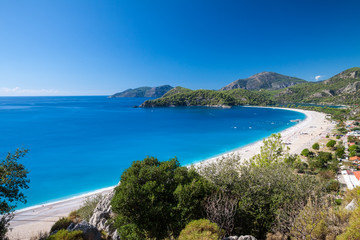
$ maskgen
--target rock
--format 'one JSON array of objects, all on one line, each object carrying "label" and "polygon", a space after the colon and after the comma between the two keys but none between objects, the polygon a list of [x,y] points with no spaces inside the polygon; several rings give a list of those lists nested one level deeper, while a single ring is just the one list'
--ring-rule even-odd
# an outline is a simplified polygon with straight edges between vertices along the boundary
[{"label": "rock", "polygon": [[73,223],[66,229],[69,231],[73,231],[80,230],[82,231],[84,235],[84,239],[89,240],[101,240],[101,234],[97,228],[85,221],[83,221],[77,224]]},{"label": "rock", "polygon": [[111,204],[111,200],[116,192],[112,191],[111,192],[104,196],[105,197],[101,200],[99,202],[95,208],[93,214],[90,219],[89,222],[91,225],[95,226],[98,230],[107,232],[112,239],[115,240],[120,240],[120,239],[116,230],[112,229],[112,228],[107,222],[110,218],[112,215]]},{"label": "rock", "polygon": [[355,199],[354,199],[344,208],[347,210],[352,211],[357,207],[357,203]]},{"label": "rock", "polygon": [[256,240],[256,238],[250,235],[243,235],[245,236],[241,236],[237,239],[240,240]]},{"label": "rock", "polygon": [[256,238],[250,235],[245,235],[241,236],[237,237],[239,236],[230,236],[223,239],[224,240],[257,240]]}]

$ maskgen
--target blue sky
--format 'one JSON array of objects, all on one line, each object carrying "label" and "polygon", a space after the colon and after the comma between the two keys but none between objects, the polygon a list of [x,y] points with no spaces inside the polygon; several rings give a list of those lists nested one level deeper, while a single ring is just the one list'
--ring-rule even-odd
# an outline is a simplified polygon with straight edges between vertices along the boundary
[{"label": "blue sky", "polygon": [[138,1],[46,0],[42,1],[34,0],[0,0],[0,96],[11,95],[107,95],[130,88],[142,86],[155,86],[167,84],[195,89],[218,89],[239,78],[245,78],[262,71],[272,71],[313,81],[317,75],[319,80],[326,79],[348,68],[360,65],[360,1],[272,0],[196,1],[192,0],[170,1]]}]

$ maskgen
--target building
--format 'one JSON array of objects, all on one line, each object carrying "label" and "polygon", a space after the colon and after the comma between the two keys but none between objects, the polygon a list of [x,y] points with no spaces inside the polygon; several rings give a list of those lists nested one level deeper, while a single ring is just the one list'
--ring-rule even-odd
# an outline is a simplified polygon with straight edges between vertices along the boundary
[{"label": "building", "polygon": [[344,179],[348,189],[350,190],[358,186],[360,186],[360,171],[354,171],[354,172],[350,170],[342,170],[341,173]]}]

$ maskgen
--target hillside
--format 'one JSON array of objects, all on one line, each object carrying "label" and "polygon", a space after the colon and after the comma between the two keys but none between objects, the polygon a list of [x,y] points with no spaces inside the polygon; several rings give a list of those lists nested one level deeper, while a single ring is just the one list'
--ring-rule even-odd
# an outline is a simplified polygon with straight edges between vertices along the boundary
[{"label": "hillside", "polygon": [[320,82],[309,82],[300,84],[278,91],[272,92],[273,96],[273,100],[280,103],[297,103],[301,102],[308,103],[333,104],[358,104],[360,100],[360,67],[355,67],[344,71],[334,76],[327,80]]},{"label": "hillside", "polygon": [[[219,106],[250,105],[267,105],[297,103],[312,103],[330,105],[341,104],[350,105],[360,103],[360,68],[356,67],[344,71],[327,80],[320,82],[309,82],[296,78],[288,77],[280,74],[264,72],[253,76],[251,81],[245,84],[245,80],[239,80],[227,85],[230,90],[225,90],[226,87],[219,91],[209,90],[197,90],[193,91],[182,87],[177,87],[171,90],[161,98],[144,102],[140,107],[175,106]],[[238,86],[245,86],[258,87],[273,86],[271,88],[284,87],[290,83],[289,87],[274,90],[270,88],[257,90],[249,90],[236,87]],[[272,80],[278,75],[277,81]],[[293,82],[288,79],[294,79]]]},{"label": "hillside", "polygon": [[259,92],[254,92],[243,89],[237,89],[226,91],[204,90],[191,90],[182,88],[180,92],[176,93],[170,94],[161,98],[150,100],[145,101],[140,107],[156,107],[179,106],[218,106],[225,107],[239,105],[270,105],[274,103],[270,100],[270,95],[265,93]]},{"label": "hillside", "polygon": [[305,83],[306,81],[298,78],[292,77],[287,76],[273,72],[262,72],[245,79],[240,79],[233,82],[220,89],[221,90],[241,89],[254,90],[267,89],[274,90],[281,89],[301,83]]},{"label": "hillside", "polygon": [[168,85],[162,85],[164,86],[152,87],[141,87],[133,89],[128,89],[122,92],[120,92],[110,96],[110,98],[127,97],[154,97],[156,98],[161,97],[170,90],[174,88],[173,87]]}]

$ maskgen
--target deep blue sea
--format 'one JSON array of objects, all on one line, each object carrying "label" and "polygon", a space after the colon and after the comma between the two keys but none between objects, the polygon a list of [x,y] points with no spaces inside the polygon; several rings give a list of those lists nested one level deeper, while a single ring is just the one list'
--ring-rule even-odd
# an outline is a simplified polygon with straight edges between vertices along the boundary
[{"label": "deep blue sea", "polygon": [[117,184],[123,171],[130,166],[132,161],[143,159],[147,156],[154,156],[161,160],[166,160],[176,156],[183,165],[195,162],[221,154],[256,141],[294,125],[290,119],[304,119],[306,115],[293,111],[264,108],[234,107],[230,109],[199,107],[156,108],[146,109],[132,107],[142,103],[146,98],[116,98],[111,99],[104,96],[94,97],[0,97],[0,157],[4,158],[7,152],[23,146],[30,151],[21,161],[30,172],[29,177],[31,181],[29,190],[25,191],[28,203],[18,208],[27,207],[68,197]]}]

